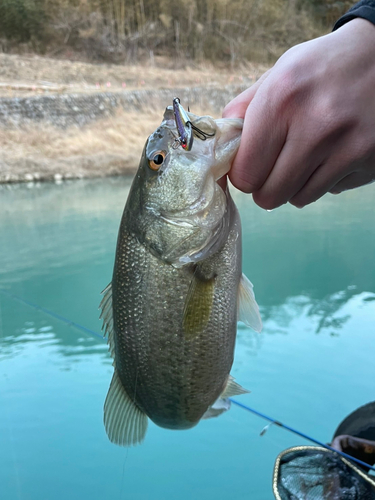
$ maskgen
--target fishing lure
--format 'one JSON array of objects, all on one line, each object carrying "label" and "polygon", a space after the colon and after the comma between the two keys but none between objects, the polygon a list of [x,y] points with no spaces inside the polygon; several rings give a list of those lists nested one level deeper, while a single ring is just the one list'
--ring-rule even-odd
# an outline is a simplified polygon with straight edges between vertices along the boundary
[{"label": "fishing lure", "polygon": [[188,115],[180,103],[180,99],[176,97],[173,100],[173,108],[176,124],[177,129],[179,136],[176,140],[177,142],[177,146],[181,146],[185,151],[190,151],[192,147],[194,139],[194,135],[201,140],[205,140],[208,138],[213,136],[214,134],[209,134],[203,131],[194,125],[190,120]]}]

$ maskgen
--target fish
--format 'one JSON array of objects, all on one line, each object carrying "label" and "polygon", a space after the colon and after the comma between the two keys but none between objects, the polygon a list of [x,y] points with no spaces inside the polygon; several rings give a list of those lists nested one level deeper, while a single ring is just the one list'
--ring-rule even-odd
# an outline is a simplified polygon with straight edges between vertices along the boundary
[{"label": "fish", "polygon": [[177,98],[166,109],[160,126],[148,137],[126,203],[119,229],[112,281],[104,290],[100,306],[103,325],[115,369],[104,405],[104,425],[109,441],[122,446],[141,444],[146,434],[149,419],[162,428],[180,430],[192,428],[204,419],[216,416],[230,407],[229,397],[249,392],[238,384],[230,374],[233,362],[238,319],[260,333],[262,323],[252,284],[242,272],[241,224],[238,211],[227,187],[223,189],[218,182],[229,170],[240,143],[243,120],[237,119],[214,119],[209,116],[201,116],[185,111]]}]

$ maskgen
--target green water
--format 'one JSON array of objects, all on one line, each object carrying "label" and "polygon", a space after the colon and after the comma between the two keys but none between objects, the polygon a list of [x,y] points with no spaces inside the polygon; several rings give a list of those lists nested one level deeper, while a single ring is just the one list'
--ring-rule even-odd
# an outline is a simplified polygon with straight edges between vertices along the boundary
[{"label": "green water", "polygon": [[[277,427],[271,427],[262,438],[259,433],[267,422],[236,406],[219,418],[202,422],[190,431],[167,431],[150,424],[144,445],[125,450],[107,441],[102,422],[102,409],[112,372],[112,364],[105,342],[0,293],[0,498],[5,500],[194,499],[272,499],[271,480],[274,461],[281,449],[306,442]],[[370,186],[335,197],[328,196],[302,211],[286,206],[269,213],[256,207],[249,196],[238,193],[234,196],[241,213],[244,231],[244,271],[253,282],[264,321],[264,332],[259,335],[239,325],[233,376],[252,393],[237,398],[247,404],[325,442],[329,441],[340,420],[358,406],[374,399],[375,275],[375,188]],[[110,279],[119,222],[129,187],[129,179],[111,179],[56,184],[0,186],[0,287],[97,332],[101,326],[98,317],[99,294]]]}]

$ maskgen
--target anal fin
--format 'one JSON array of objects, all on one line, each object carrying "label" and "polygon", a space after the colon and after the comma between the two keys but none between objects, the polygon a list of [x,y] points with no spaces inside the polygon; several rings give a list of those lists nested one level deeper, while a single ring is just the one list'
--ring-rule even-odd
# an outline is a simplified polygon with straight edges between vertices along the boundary
[{"label": "anal fin", "polygon": [[202,419],[207,419],[216,417],[229,410],[231,406],[231,402],[229,398],[232,396],[244,394],[250,392],[237,383],[233,377],[230,374],[223,392],[220,396],[207,410],[203,415]]},{"label": "anal fin", "polygon": [[244,388],[239,384],[236,382],[233,376],[229,375],[228,378],[225,388],[223,392],[220,397],[221,398],[228,398],[237,395],[245,394],[250,393],[250,391]]},{"label": "anal fin", "polygon": [[135,445],[142,442],[146,434],[148,422],[147,416],[139,409],[127,394],[122,384],[116,369],[115,369],[108,393],[104,405],[104,424],[107,435],[110,441],[121,446],[128,446]]}]

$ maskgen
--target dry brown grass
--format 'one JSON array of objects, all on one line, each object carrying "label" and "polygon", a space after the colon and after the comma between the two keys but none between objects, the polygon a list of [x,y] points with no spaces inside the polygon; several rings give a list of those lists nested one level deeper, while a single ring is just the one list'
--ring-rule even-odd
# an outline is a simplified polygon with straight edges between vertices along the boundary
[{"label": "dry brown grass", "polygon": [[[142,150],[147,137],[161,121],[163,109],[163,103],[146,111],[128,112],[119,109],[113,117],[94,122],[82,128],[70,127],[64,130],[49,125],[36,123],[20,128],[10,128],[0,127],[0,182],[13,182],[40,178],[47,180],[62,176],[67,178],[115,175],[132,172],[137,168]],[[35,87],[46,80],[57,85],[63,84],[66,79],[73,82],[75,92],[87,92],[86,85],[99,80],[100,82],[111,81],[110,91],[123,90],[121,82],[126,77],[128,83],[126,91],[131,89],[130,80],[138,88],[149,88],[204,85],[208,87],[219,88],[227,84],[242,84],[253,81],[266,70],[268,66],[257,64],[245,64],[236,73],[227,68],[215,68],[210,64],[182,69],[171,69],[169,60],[163,59],[159,60],[160,65],[134,66],[97,65],[67,61],[55,61],[47,58],[0,55],[0,73],[4,86],[0,93],[7,97],[14,97],[38,94],[38,90],[30,90],[26,91],[12,87],[12,82],[17,82],[17,86],[27,81]],[[194,112],[204,114],[214,114],[210,108],[200,109],[194,106]],[[141,87],[136,82],[140,80],[145,82]],[[66,92],[72,91],[71,87],[67,85]]]},{"label": "dry brown grass", "polygon": [[[256,79],[268,69],[268,65],[256,63],[247,63],[242,65],[234,72],[226,65],[215,66],[211,63],[188,65],[182,68],[173,67],[173,61],[163,57],[156,58],[144,65],[133,65],[95,64],[65,60],[57,60],[45,57],[35,56],[23,56],[0,54],[0,82],[3,86],[0,90],[0,95],[11,97],[20,94],[37,94],[41,85],[48,91],[48,83],[52,84],[61,92],[93,91],[147,89],[200,86],[221,86],[232,83],[239,83],[245,78]],[[23,91],[19,88],[21,84],[29,87]]]},{"label": "dry brown grass", "polygon": [[[34,125],[17,129],[8,129],[0,128],[0,135],[1,153],[16,159],[26,157],[55,159],[69,157],[77,155],[91,155],[103,153],[137,158],[138,161],[147,137],[155,130],[162,120],[162,113],[151,108],[147,113],[127,112],[119,108],[114,116],[94,122],[82,128],[71,127],[64,130],[48,125]],[[213,110],[195,108],[194,113],[199,114],[214,114]]]},{"label": "dry brown grass", "polygon": [[185,60],[204,61],[223,61],[235,65],[246,60],[271,62],[289,47],[330,29],[327,23],[331,11],[339,15],[347,2],[332,0],[190,0],[59,0],[50,3],[43,0],[3,0],[0,4],[0,38],[5,50],[17,49],[20,42],[36,51],[59,55],[67,55],[70,51],[95,61],[136,62],[162,55],[170,57],[177,61]]},{"label": "dry brown grass", "polygon": [[[63,130],[47,125],[35,125],[18,129],[8,129],[0,128],[0,182],[11,182],[37,180],[49,180],[67,178],[98,177],[130,173],[134,173],[139,163],[146,139],[156,128],[161,123],[161,113],[151,110],[146,113],[126,112],[119,109],[114,117],[97,121],[81,129],[74,127]],[[203,110],[194,109],[195,112],[203,114]],[[205,109],[205,113],[210,111]]]},{"label": "dry brown grass", "polygon": [[0,129],[1,153],[16,159],[27,157],[38,158],[42,157],[50,159],[63,158],[79,155],[91,155],[103,153],[125,156],[136,156],[142,150],[145,140],[161,121],[161,115],[152,111],[146,114],[125,112],[120,109],[114,117],[100,120],[80,129],[73,126],[65,130],[46,125],[36,125],[25,127],[21,129]]}]

